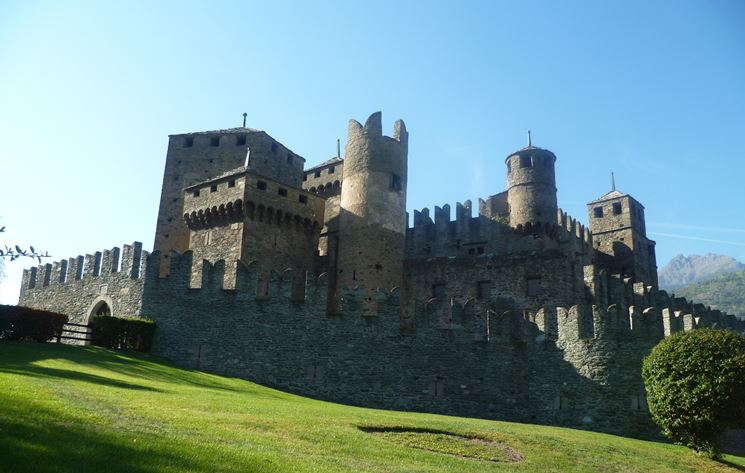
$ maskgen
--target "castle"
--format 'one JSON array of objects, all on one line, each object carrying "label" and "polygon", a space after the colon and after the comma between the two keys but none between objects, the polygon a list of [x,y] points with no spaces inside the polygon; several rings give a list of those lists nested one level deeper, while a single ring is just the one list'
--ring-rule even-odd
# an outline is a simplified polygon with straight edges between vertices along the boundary
[{"label": "castle", "polygon": [[169,139],[153,253],[147,253],[139,243],[24,270],[19,304],[67,313],[73,322],[86,323],[93,314],[145,315],[158,323],[152,352],[178,364],[245,378],[309,396],[352,404],[589,428],[628,435],[649,435],[655,431],[647,412],[641,373],[641,360],[661,338],[675,332],[704,326],[745,330],[745,321],[658,290],[654,242],[646,236],[644,207],[631,196],[615,189],[588,204],[588,228],[557,207],[554,152],[530,145],[506,156],[507,190],[479,201],[475,217],[470,200],[456,205],[454,220],[449,205],[414,212],[412,227],[406,212],[408,133],[402,120],[395,123],[391,137],[383,135],[381,113],[374,113],[363,125],[351,119],[345,153],[306,170],[305,159],[262,131],[246,128],[172,135]]}]

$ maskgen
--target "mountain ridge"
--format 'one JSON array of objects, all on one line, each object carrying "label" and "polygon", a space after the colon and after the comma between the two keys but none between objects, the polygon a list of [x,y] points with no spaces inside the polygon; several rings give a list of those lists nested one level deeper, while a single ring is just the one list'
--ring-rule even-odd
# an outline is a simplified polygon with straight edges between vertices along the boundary
[{"label": "mountain ridge", "polygon": [[658,273],[659,284],[660,288],[670,291],[692,284],[713,279],[723,274],[745,271],[745,264],[730,256],[711,253],[704,255],[692,255],[686,256],[679,254],[672,258]]}]

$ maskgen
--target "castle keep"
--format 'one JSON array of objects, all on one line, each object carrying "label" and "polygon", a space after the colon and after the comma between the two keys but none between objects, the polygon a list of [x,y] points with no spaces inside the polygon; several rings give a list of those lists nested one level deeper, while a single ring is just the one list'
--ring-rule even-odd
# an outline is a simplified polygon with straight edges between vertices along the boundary
[{"label": "castle keep", "polygon": [[305,168],[305,159],[262,131],[246,128],[173,135],[169,139],[153,253],[146,252],[139,243],[24,270],[20,305],[67,313],[73,322],[86,323],[93,314],[141,315],[153,318],[158,326],[152,351],[181,365],[237,376],[309,396],[360,405],[582,427],[629,435],[647,435],[655,430],[648,416],[641,373],[641,360],[660,339],[675,332],[704,326],[745,330],[745,324],[734,317],[658,290],[654,242],[645,236],[644,207],[632,197],[615,189],[588,204],[588,227],[558,209],[555,183],[556,155],[531,144],[506,156],[507,190],[479,200],[476,210],[470,201],[438,207],[413,211],[412,226],[406,211],[409,135],[402,120],[395,122],[391,136],[384,136],[381,115],[375,112],[363,125],[351,119],[345,151],[317,166]]}]

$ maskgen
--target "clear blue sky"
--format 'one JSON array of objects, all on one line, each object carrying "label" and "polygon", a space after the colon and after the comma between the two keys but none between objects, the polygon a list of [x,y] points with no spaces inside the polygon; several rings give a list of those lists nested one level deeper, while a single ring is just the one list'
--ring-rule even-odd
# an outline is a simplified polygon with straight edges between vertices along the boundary
[{"label": "clear blue sky", "polygon": [[[1,242],[33,244],[60,259],[138,240],[151,249],[168,134],[239,126],[245,110],[249,126],[265,130],[306,159],[309,166],[333,156],[337,137],[345,141],[348,118],[363,119],[380,109],[389,134],[395,119],[405,119],[410,133],[408,210],[488,196],[506,189],[505,155],[526,144],[526,129],[533,130],[534,144],[556,152],[559,206],[586,223],[585,203],[610,190],[609,172],[615,171],[619,189],[633,195],[646,206],[648,229],[657,244],[659,267],[677,253],[724,253],[745,261],[745,1],[683,1],[331,2],[85,2],[0,1],[0,156],[3,172],[0,188],[0,225],[8,228]],[[32,264],[28,261],[6,262],[7,277],[0,283],[0,303],[16,301],[22,267]]]}]

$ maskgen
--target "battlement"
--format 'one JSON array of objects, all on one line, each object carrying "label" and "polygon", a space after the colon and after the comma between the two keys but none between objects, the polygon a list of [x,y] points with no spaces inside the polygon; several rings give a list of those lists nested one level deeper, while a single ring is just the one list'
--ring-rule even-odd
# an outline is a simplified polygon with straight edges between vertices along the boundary
[{"label": "battlement", "polygon": [[114,275],[125,278],[137,279],[142,278],[147,269],[148,252],[142,250],[142,243],[136,241],[131,245],[123,245],[122,248],[117,247],[75,257],[23,270],[22,291],[73,283],[77,281],[85,281],[97,279],[106,279]]},{"label": "battlement", "polygon": [[558,209],[557,214],[557,223],[558,227],[566,232],[567,236],[574,238],[581,242],[584,247],[592,248],[593,242],[593,236],[589,228],[587,227],[578,220],[570,216],[564,211],[562,209]]},{"label": "battlement", "polygon": [[349,119],[348,133],[350,141],[354,138],[358,138],[362,136],[387,138],[393,140],[406,144],[408,140],[408,133],[405,124],[402,120],[397,120],[394,124],[392,137],[384,136],[382,129],[382,112],[378,111],[370,115],[366,121],[364,126],[354,119]]}]

